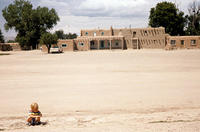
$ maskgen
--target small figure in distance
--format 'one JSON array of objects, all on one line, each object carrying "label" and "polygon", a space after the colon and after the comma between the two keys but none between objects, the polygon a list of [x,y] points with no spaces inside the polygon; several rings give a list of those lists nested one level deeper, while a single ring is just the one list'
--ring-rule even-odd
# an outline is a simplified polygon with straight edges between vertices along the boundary
[{"label": "small figure in distance", "polygon": [[31,110],[29,112],[29,116],[27,120],[29,126],[30,125],[34,125],[32,126],[36,125],[40,125],[41,124],[40,119],[41,116],[42,118],[42,115],[40,111],[39,112],[39,107],[37,103],[32,103],[30,107],[31,107]]}]

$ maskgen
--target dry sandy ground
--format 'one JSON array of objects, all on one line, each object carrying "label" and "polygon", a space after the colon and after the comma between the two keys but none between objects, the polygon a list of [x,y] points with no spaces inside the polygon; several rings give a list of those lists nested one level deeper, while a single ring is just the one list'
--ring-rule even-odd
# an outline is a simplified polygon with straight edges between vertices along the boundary
[{"label": "dry sandy ground", "polygon": [[[200,132],[200,50],[178,50],[174,51],[154,50],[116,50],[114,51],[67,52],[63,54],[46,54],[39,51],[13,52],[9,55],[0,56],[0,131],[25,132],[60,132],[64,131],[77,132],[157,132]],[[48,125],[32,127],[25,126],[25,121],[28,114],[29,106],[33,102],[38,102],[43,116],[42,121]]]}]

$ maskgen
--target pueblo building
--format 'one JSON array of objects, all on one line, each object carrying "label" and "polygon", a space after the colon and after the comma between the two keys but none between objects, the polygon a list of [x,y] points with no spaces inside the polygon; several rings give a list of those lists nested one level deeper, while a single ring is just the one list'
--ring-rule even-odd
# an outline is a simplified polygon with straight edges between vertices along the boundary
[{"label": "pueblo building", "polygon": [[[123,49],[121,50],[128,49],[179,49],[188,48],[186,49],[193,48],[200,48],[200,36],[169,36],[169,35],[165,33],[165,28],[161,27],[157,28],[147,27],[149,28],[133,28],[113,29],[111,26],[110,29],[100,29],[86,30],[82,30],[80,31],[80,35],[78,38],[74,39],[59,40],[57,44],[57,45],[63,49],[63,51],[81,51],[98,50],[102,50]],[[42,51],[47,51],[47,50],[46,46],[42,46]]]},{"label": "pueblo building", "polygon": [[[117,29],[113,29],[112,27],[109,29],[101,29],[85,30],[81,30],[80,35],[79,37],[75,39],[59,40],[57,44],[60,47],[62,47],[63,51],[82,51],[95,50],[99,50],[110,49],[108,50],[117,49],[144,49],[148,48],[153,49],[164,49],[165,47],[165,42],[166,38],[165,30],[163,27],[155,28],[131,28]],[[45,51],[47,50],[45,46],[43,46],[42,48],[44,52]]]},{"label": "pueblo building", "polygon": [[199,49],[200,47],[200,36],[168,36],[167,39],[167,41],[165,49],[169,50],[172,49]]}]

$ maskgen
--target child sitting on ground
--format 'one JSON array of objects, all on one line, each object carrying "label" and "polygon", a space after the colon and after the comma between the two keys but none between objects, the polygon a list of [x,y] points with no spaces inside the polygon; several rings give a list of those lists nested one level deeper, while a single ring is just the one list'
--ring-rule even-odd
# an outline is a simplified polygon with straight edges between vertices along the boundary
[{"label": "child sitting on ground", "polygon": [[39,112],[39,107],[37,103],[32,103],[31,106],[31,110],[29,112],[29,117],[27,121],[28,123],[28,125],[40,125],[41,124],[40,119],[41,116],[42,118],[42,115],[40,111]]}]

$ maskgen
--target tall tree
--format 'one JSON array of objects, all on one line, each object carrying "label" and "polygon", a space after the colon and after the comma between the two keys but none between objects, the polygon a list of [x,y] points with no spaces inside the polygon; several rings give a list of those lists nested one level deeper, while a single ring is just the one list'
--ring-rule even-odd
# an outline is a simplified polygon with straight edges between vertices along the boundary
[{"label": "tall tree", "polygon": [[8,40],[7,43],[16,43],[16,41],[14,40]]},{"label": "tall tree", "polygon": [[1,28],[0,30],[0,43],[4,43],[4,37],[1,31]]},{"label": "tall tree", "polygon": [[57,34],[58,39],[66,39],[65,36],[64,31],[62,30],[57,30],[59,31],[55,31],[56,36]]},{"label": "tall tree", "polygon": [[161,27],[159,26],[165,27],[166,33],[169,33],[171,35],[184,35],[184,30],[185,22],[184,13],[178,9],[177,8],[175,4],[170,2],[161,2],[157,4],[155,8],[151,8],[150,12],[149,21],[149,25],[153,27]]},{"label": "tall tree", "polygon": [[50,49],[52,44],[57,44],[58,38],[56,34],[52,34],[48,32],[43,34],[42,35],[40,40],[40,44],[42,44],[46,45],[47,49],[48,49],[48,53],[50,53]]},{"label": "tall tree", "polygon": [[3,16],[4,17],[6,21],[5,25],[4,25],[6,30],[12,29],[14,28],[17,33],[17,35],[16,39],[20,44],[23,50],[24,49],[36,49],[38,45],[41,35],[51,28],[55,25],[56,25],[59,20],[57,13],[54,9],[49,10],[47,7],[40,7],[40,6],[35,9],[34,10],[32,5],[29,1],[23,0],[15,0],[13,4],[11,4],[7,7],[6,7],[2,10]]},{"label": "tall tree", "polygon": [[189,35],[200,35],[200,3],[198,3],[195,1],[192,3],[191,3],[188,9],[189,13],[189,15],[186,15],[187,24],[186,27],[186,34]]},{"label": "tall tree", "polygon": [[77,34],[75,33],[71,34],[73,33],[69,33],[65,35],[65,38],[68,39],[72,39],[77,38]]},{"label": "tall tree", "polygon": [[56,36],[57,35],[59,39],[72,39],[77,38],[77,34],[75,33],[71,34],[73,33],[64,34],[64,31],[62,30],[57,30],[59,31],[55,31]]}]

